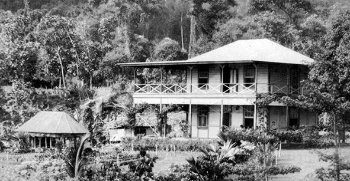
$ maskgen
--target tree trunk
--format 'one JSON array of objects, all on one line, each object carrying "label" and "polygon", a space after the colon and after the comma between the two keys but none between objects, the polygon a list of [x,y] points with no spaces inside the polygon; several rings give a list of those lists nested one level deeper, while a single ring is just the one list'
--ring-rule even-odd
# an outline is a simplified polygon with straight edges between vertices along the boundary
[{"label": "tree trunk", "polygon": [[61,57],[59,53],[60,49],[61,48],[57,47],[57,56],[58,56],[61,68],[61,73],[62,79],[63,87],[66,88],[66,83],[65,79],[64,70],[63,63]]},{"label": "tree trunk", "polygon": [[339,152],[339,138],[338,131],[336,123],[337,117],[333,114],[334,115],[333,118],[333,128],[335,144],[335,159],[334,157],[335,164],[336,178],[337,181],[340,181],[340,167],[339,163],[340,165]]},{"label": "tree trunk", "polygon": [[182,44],[181,48],[182,46],[182,51],[184,51],[185,50],[184,45],[184,39],[183,24],[183,14],[181,11],[181,17],[180,21],[181,19],[180,23],[181,21],[180,27],[181,25],[180,29],[181,27],[181,46]]},{"label": "tree trunk", "polygon": [[195,29],[196,25],[195,18],[192,14],[191,17],[190,32],[190,41],[189,45],[188,58],[194,57],[193,56],[193,46],[196,40]]},{"label": "tree trunk", "polygon": [[124,51],[125,49],[125,54],[129,57],[131,56],[130,47],[130,40],[129,33],[128,28],[129,30],[128,25],[125,25],[124,30],[123,28],[123,33],[125,37],[125,47]]},{"label": "tree trunk", "polygon": [[24,9],[27,10],[29,10],[29,4],[28,0],[23,0],[24,5]]},{"label": "tree trunk", "polygon": [[91,74],[90,77],[90,89],[94,88],[93,87],[92,83],[93,81],[92,82],[93,78]]}]

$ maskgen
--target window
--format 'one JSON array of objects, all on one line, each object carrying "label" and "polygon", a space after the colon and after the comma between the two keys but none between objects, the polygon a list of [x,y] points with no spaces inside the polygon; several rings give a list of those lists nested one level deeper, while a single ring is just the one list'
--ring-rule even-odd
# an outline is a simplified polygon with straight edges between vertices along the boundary
[{"label": "window", "polygon": [[244,127],[247,128],[253,128],[254,124],[254,106],[244,106]]},{"label": "window", "polygon": [[198,71],[198,87],[202,89],[208,89],[209,77],[209,69],[207,68],[201,67],[203,68],[199,68]]},{"label": "window", "polygon": [[198,127],[207,127],[208,125],[208,121],[209,107],[205,106],[198,106]]},{"label": "window", "polygon": [[250,87],[251,85],[255,83],[255,67],[251,65],[247,65],[245,66],[244,67],[244,84],[246,87]]}]

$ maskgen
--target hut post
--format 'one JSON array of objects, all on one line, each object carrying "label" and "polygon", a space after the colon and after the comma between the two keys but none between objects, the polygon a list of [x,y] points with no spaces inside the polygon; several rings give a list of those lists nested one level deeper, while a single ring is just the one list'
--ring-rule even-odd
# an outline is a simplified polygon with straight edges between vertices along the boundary
[{"label": "hut post", "polygon": [[39,137],[39,147],[41,147],[42,143],[41,145],[42,137]]},{"label": "hut post", "polygon": [[48,147],[47,138],[48,137],[44,137],[45,143],[45,148],[47,148]]},{"label": "hut post", "polygon": [[52,148],[52,140],[50,136],[49,138],[50,148]]},{"label": "hut post", "polygon": [[34,135],[33,140],[34,143],[33,147],[36,148],[36,137]]}]

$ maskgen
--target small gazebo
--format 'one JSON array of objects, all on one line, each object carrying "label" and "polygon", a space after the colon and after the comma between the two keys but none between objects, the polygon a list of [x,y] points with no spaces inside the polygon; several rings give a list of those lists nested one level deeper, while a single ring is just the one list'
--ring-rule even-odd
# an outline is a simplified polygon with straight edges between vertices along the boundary
[{"label": "small gazebo", "polygon": [[67,141],[76,141],[82,136],[88,133],[87,129],[68,114],[64,112],[45,111],[41,111],[33,117],[26,122],[15,131],[19,132],[23,132],[30,135],[30,140],[32,147],[37,148],[37,147],[50,148],[55,147],[58,140],[60,140],[65,144],[67,144]]}]

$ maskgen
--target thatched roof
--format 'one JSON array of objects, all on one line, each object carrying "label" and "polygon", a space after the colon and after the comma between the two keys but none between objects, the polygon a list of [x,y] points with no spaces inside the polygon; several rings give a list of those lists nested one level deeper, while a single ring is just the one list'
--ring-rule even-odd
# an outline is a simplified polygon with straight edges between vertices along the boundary
[{"label": "thatched roof", "polygon": [[35,133],[58,134],[84,134],[88,133],[88,131],[84,126],[80,124],[73,118],[68,114],[64,112],[41,111],[17,129],[16,131],[20,132]]}]

